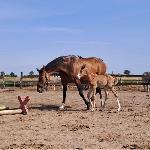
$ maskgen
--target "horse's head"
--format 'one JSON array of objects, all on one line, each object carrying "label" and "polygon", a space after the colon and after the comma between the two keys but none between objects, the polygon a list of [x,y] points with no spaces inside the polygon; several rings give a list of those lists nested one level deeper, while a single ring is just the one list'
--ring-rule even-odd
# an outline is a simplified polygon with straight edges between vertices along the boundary
[{"label": "horse's head", "polygon": [[85,66],[87,65],[82,65],[79,69],[77,76],[78,79],[80,79],[86,75],[87,75],[87,71],[86,73],[87,70]]},{"label": "horse's head", "polygon": [[37,92],[41,93],[45,90],[47,90],[49,77],[48,73],[46,71],[44,66],[39,70],[38,68],[37,70],[39,73],[39,77],[37,85]]},{"label": "horse's head", "polygon": [[89,83],[93,81],[93,80],[96,76],[97,75],[89,71],[88,67],[84,64],[85,65],[82,65],[80,70],[78,74],[77,75],[78,80],[79,79],[88,81]]}]

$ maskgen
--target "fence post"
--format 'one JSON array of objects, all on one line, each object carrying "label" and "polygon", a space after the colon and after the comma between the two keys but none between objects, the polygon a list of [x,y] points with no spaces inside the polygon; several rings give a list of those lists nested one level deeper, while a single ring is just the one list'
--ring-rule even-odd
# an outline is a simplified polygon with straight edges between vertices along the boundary
[{"label": "fence post", "polygon": [[55,83],[53,86],[53,89],[55,92],[56,88]]},{"label": "fence post", "polygon": [[5,73],[3,71],[2,76],[2,87],[4,90],[5,86]]},{"label": "fence post", "polygon": [[149,92],[149,80],[146,80],[146,92]]},{"label": "fence post", "polygon": [[149,83],[147,86],[147,92],[149,92]]},{"label": "fence post", "polygon": [[16,84],[15,83],[15,78],[14,81],[14,89],[15,87]]},{"label": "fence post", "polygon": [[23,72],[21,72],[20,81],[20,89],[22,89],[22,84]]}]

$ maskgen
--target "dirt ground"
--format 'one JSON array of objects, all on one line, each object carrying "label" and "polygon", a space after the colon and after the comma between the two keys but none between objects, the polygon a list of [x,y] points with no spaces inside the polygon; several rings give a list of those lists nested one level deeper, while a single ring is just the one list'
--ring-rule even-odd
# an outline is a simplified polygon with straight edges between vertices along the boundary
[{"label": "dirt ground", "polygon": [[117,103],[114,97],[110,93],[110,99],[108,99],[105,109],[101,112],[100,106],[100,102],[97,96],[97,111],[93,112],[87,111],[85,105],[79,95],[77,91],[68,91],[67,96],[66,105],[66,109],[63,111],[59,111],[58,108],[61,104],[62,98],[62,91],[52,91],[46,92],[41,94],[36,92],[36,90],[27,90],[23,90],[7,91],[0,92],[0,103],[8,106],[11,108],[15,108],[19,105],[17,99],[18,95],[25,96],[30,96],[29,109],[29,114],[27,115],[18,114],[14,115],[6,115],[0,116],[0,149],[10,149],[14,148],[23,149],[49,149],[47,148],[54,149],[101,149],[135,149],[150,149],[150,93],[143,92],[123,91],[118,92],[122,108],[123,111],[117,112]]}]

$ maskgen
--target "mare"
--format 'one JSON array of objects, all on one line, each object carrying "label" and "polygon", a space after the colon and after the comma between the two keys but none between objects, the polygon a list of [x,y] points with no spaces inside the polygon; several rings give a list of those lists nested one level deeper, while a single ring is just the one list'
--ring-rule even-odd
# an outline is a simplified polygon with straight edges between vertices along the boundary
[{"label": "mare", "polygon": [[[81,69],[85,68],[85,65],[88,69],[88,70],[94,74],[105,74],[106,70],[106,65],[103,61],[102,59],[94,57],[84,58],[77,56],[71,55],[67,55],[69,56],[61,56],[48,63],[47,65],[42,67],[39,71],[39,77],[37,85],[37,90],[40,94],[41,93],[47,88],[48,79],[49,75],[53,74],[55,72],[59,73],[61,80],[61,81],[63,88],[63,100],[60,109],[64,109],[66,97],[67,85],[69,83],[75,83],[79,92],[79,94],[82,98],[87,107],[88,110],[90,106],[90,104],[86,99],[83,93],[82,84],[82,82],[87,82],[88,81],[86,76],[83,76],[83,77],[79,79],[78,74]],[[101,90],[99,89],[97,89],[97,91],[100,95],[101,94]]]}]

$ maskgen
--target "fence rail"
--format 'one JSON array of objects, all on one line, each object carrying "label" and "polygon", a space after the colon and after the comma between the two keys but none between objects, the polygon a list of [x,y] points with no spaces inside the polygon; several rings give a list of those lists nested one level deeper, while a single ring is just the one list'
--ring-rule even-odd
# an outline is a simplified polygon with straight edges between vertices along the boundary
[{"label": "fence rail", "polygon": [[[31,76],[23,76],[23,73],[21,73],[21,77],[16,80],[12,78],[12,80],[6,79],[8,78],[2,77],[0,79],[0,86],[1,88],[10,87],[19,87],[21,88],[26,87],[35,86],[37,85],[37,81],[38,77],[37,75],[35,76],[29,77]],[[143,75],[117,75],[119,74],[115,75],[114,74],[112,75],[117,77],[119,81],[117,85],[118,86],[122,86],[135,85],[136,86],[140,85],[144,87],[145,90],[146,88],[148,92],[149,91],[150,81],[144,80],[142,80]],[[50,86],[56,87],[57,86],[62,86],[61,83],[62,82],[50,82],[49,85]],[[74,86],[76,85],[72,83],[70,84],[68,85],[70,86]],[[28,80],[29,79],[31,80]]]}]

